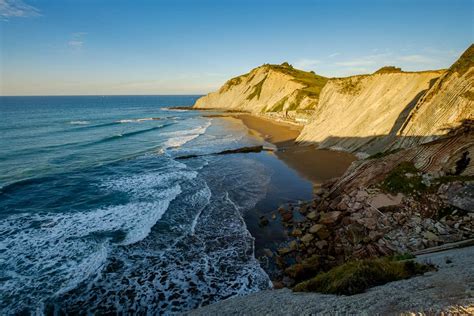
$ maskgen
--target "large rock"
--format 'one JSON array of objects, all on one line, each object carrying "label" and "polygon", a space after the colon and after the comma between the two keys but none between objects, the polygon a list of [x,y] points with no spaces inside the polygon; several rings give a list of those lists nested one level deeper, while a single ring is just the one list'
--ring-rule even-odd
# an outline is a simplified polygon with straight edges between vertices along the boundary
[{"label": "large rock", "polygon": [[299,240],[305,244],[309,244],[314,238],[315,237],[311,234],[306,234]]},{"label": "large rock", "polygon": [[321,215],[321,219],[318,221],[322,224],[328,225],[335,224],[342,216],[342,212],[340,211],[332,211],[330,212],[324,213]]},{"label": "large rock", "polygon": [[448,189],[446,193],[446,199],[448,204],[469,212],[474,212],[474,182],[469,182],[464,184],[464,185],[460,183],[451,185]]}]

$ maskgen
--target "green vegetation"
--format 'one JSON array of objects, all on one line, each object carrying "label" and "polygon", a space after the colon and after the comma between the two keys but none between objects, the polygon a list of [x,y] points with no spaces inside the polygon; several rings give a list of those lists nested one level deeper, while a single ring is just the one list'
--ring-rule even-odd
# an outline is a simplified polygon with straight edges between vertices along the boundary
[{"label": "green vegetation", "polygon": [[456,72],[461,76],[465,74],[469,69],[470,68],[474,66],[474,44],[472,44],[461,56],[449,69],[449,72]]},{"label": "green vegetation", "polygon": [[286,74],[293,77],[293,81],[300,83],[305,86],[299,91],[302,95],[301,99],[306,96],[318,99],[321,91],[327,82],[328,78],[321,76],[317,75],[312,71],[309,72],[292,68],[294,67],[285,62],[281,65],[265,65],[273,70]]},{"label": "green vegetation", "polygon": [[292,278],[298,282],[301,281],[306,280],[315,276],[321,271],[320,262],[320,257],[314,254],[313,256],[305,260],[301,263],[297,263],[285,269],[285,273]]},{"label": "green vegetation", "polygon": [[253,91],[251,93],[247,98],[247,100],[251,100],[256,97],[257,97],[258,100],[260,97],[261,92],[263,84],[265,81],[267,77],[266,75],[264,78],[253,87]]},{"label": "green vegetation", "polygon": [[294,291],[305,292],[319,292],[327,294],[352,295],[364,292],[367,288],[385,284],[390,282],[409,278],[436,269],[431,265],[426,265],[417,263],[413,261],[396,261],[390,258],[380,258],[376,259],[370,259],[348,262],[332,269],[327,272],[321,273],[309,280],[299,283],[294,287]]},{"label": "green vegetation", "polygon": [[341,87],[340,92],[344,94],[349,94],[353,95],[357,94],[360,90],[361,88],[361,84],[360,86],[361,81],[364,76],[355,76],[353,77],[352,77],[341,79],[340,84],[341,82]]},{"label": "green vegetation", "polygon": [[288,96],[285,96],[276,103],[270,111],[275,112],[277,112],[282,111],[285,104],[288,99]]},{"label": "green vegetation", "polygon": [[410,162],[402,162],[390,172],[381,185],[383,189],[389,192],[394,193],[402,193],[409,194],[418,191],[418,192],[426,190],[427,187],[423,184],[421,175],[416,167]]},{"label": "green vegetation", "polygon": [[401,68],[393,66],[384,66],[375,72],[375,74],[392,73],[400,73],[402,72]]},{"label": "green vegetation", "polygon": [[234,86],[239,85],[243,80],[244,79],[249,76],[249,73],[242,75],[231,79],[226,82],[221,89],[220,92],[223,93],[229,90]]}]

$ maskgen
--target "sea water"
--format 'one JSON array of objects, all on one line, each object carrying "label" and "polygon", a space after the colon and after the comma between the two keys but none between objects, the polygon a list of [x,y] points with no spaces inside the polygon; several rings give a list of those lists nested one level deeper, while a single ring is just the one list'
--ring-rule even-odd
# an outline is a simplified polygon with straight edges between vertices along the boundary
[{"label": "sea water", "polygon": [[[247,130],[239,121],[205,116],[197,111],[178,110],[171,107],[192,105],[199,96],[60,96],[54,97],[0,97],[0,310],[1,314],[30,313],[127,313],[174,314],[237,295],[242,295],[272,287],[269,278],[254,256],[254,238],[250,235],[243,217],[265,197],[276,172],[269,161],[278,159],[255,154],[209,155],[220,151],[263,144],[261,139],[250,136]],[[306,198],[311,190],[309,185],[298,194]],[[200,155],[189,159],[176,159],[186,155]]]}]

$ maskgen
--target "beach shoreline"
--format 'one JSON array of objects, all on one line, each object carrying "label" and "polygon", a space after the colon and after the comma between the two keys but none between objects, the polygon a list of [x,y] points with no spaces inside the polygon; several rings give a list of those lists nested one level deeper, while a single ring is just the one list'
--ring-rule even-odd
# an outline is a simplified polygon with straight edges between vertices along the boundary
[{"label": "beach shoreline", "polygon": [[318,186],[327,181],[341,176],[346,171],[353,161],[357,160],[357,157],[351,153],[326,149],[318,149],[316,145],[299,145],[295,141],[302,129],[302,125],[293,124],[277,121],[267,118],[245,113],[246,114],[229,114],[228,116],[239,120],[249,129],[249,133],[258,135],[266,141],[274,145],[277,149],[274,154],[287,165],[298,173],[301,177],[310,181],[316,186]]}]

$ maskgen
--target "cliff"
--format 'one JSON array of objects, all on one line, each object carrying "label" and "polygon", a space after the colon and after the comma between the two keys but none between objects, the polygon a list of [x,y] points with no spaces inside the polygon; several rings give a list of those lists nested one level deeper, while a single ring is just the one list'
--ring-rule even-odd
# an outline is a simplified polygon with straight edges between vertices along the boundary
[{"label": "cliff", "polygon": [[443,71],[432,71],[412,73],[397,71],[386,71],[382,70],[370,75],[363,75],[337,79],[331,79],[324,88],[321,94],[319,105],[313,114],[311,123],[305,126],[297,141],[304,143],[315,143],[324,148],[337,148],[354,152],[362,151],[372,153],[382,150],[393,141],[398,130],[404,122],[408,113],[436,79],[443,74]]},{"label": "cliff", "polygon": [[287,63],[280,65],[264,65],[254,69],[247,74],[229,80],[216,92],[211,93],[199,99],[193,107],[199,109],[222,109],[248,112],[278,119],[292,120],[305,125],[296,141],[305,144],[316,144],[321,148],[332,148],[369,155],[390,149],[405,148],[428,142],[435,139],[460,125],[463,120],[472,120],[474,116],[474,45],[471,45],[461,57],[447,70],[441,70],[417,72],[405,72],[394,66],[384,67],[372,74],[330,79],[308,72],[295,69]]},{"label": "cliff", "polygon": [[421,98],[411,112],[408,118],[398,133],[399,138],[393,147],[409,147],[432,140],[444,134],[448,131],[460,125],[463,120],[470,120],[474,119],[474,45],[471,45],[457,61],[439,78],[436,81],[429,91]]},{"label": "cliff", "polygon": [[315,74],[311,72],[307,72],[295,69],[286,62],[281,65],[264,65],[256,68],[244,75],[233,78],[225,83],[218,91],[209,94],[197,100],[194,108],[203,109],[224,108],[228,110],[244,111],[256,114],[263,113],[286,113],[292,111],[299,111],[312,110],[317,106],[320,94],[322,89],[327,82],[327,78]]}]

